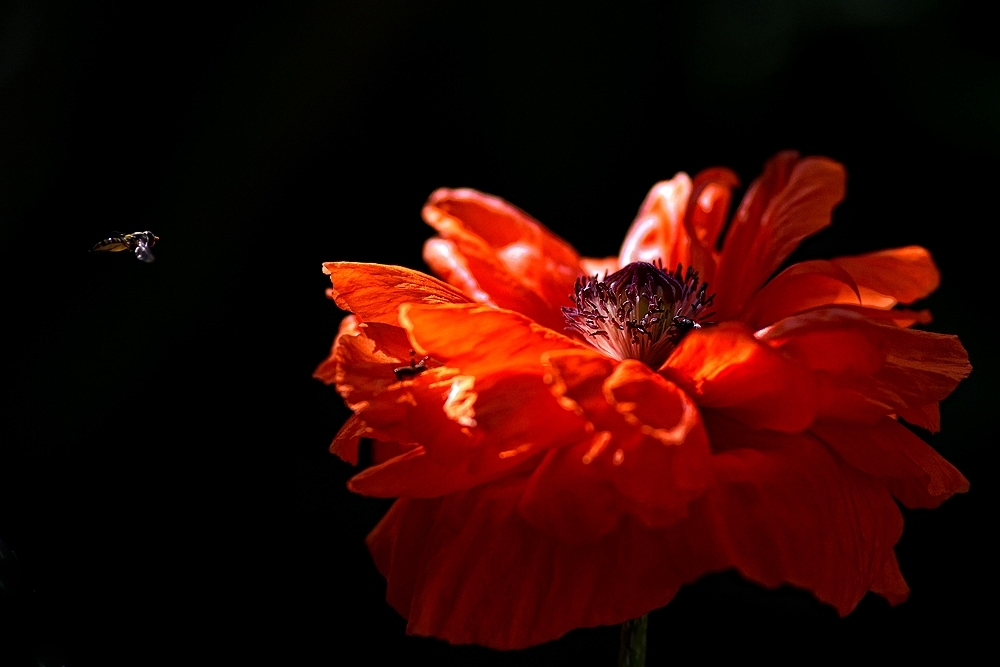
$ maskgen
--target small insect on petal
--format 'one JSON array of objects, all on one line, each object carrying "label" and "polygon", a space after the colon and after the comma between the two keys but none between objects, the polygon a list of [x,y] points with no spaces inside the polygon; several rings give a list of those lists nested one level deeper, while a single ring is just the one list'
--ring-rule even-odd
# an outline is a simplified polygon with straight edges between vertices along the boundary
[{"label": "small insect on petal", "polygon": [[415,359],[415,351],[410,349],[411,360],[410,365],[398,367],[393,369],[397,381],[402,381],[406,379],[411,379],[427,370],[426,365],[430,355],[423,357],[418,363]]}]

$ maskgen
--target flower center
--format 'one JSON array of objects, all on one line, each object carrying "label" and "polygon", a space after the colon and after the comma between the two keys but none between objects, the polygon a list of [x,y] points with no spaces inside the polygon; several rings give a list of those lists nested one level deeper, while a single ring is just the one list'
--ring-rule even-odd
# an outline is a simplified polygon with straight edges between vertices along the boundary
[{"label": "flower center", "polygon": [[618,359],[637,359],[655,369],[660,367],[687,332],[711,323],[702,321],[712,312],[706,312],[715,297],[707,294],[707,282],[699,285],[698,273],[689,266],[685,273],[680,264],[673,273],[665,271],[662,266],[643,262],[634,262],[601,280],[597,276],[577,278],[573,299],[575,307],[562,307],[569,329],[582,333],[591,344],[609,356]]}]

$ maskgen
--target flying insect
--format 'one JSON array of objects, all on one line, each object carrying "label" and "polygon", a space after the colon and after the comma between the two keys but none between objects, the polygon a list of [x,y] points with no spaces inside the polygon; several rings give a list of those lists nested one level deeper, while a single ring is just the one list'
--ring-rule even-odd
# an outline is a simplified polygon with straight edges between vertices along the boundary
[{"label": "flying insect", "polygon": [[150,231],[143,231],[126,234],[115,232],[92,247],[92,252],[109,252],[114,253],[126,251],[134,252],[137,259],[150,264],[155,258],[150,250],[159,241],[158,237]]}]

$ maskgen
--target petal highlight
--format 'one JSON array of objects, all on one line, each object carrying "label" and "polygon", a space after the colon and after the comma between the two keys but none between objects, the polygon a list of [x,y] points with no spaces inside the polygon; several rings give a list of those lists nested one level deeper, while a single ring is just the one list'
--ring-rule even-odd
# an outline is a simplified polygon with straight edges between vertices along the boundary
[{"label": "petal highlight", "polygon": [[[918,246],[908,246],[854,256],[835,258],[832,262],[846,270],[854,279],[862,291],[862,305],[878,307],[890,307],[896,303],[908,304],[926,297],[936,290],[940,282],[940,273],[927,250]],[[888,306],[880,306],[887,300],[893,302]]]},{"label": "petal highlight", "polygon": [[[572,247],[518,208],[499,198],[469,189],[450,189],[442,188],[432,194],[423,210],[424,220],[438,231],[441,237],[452,244],[452,259],[446,263],[440,261],[441,249],[432,246],[428,248],[429,262],[433,258],[435,270],[443,266],[448,272],[445,277],[462,277],[461,285],[466,289],[471,275],[482,293],[489,295],[489,299],[500,307],[521,312],[548,326],[562,326],[560,306],[569,304],[568,296],[576,279],[581,273],[580,257]],[[456,265],[463,265],[467,275],[453,270]],[[469,293],[470,297],[482,301],[481,297]],[[461,262],[453,260],[455,256],[461,256]]]},{"label": "petal highlight", "polygon": [[643,262],[654,263],[660,260],[665,267],[672,268],[678,264],[689,265],[691,240],[685,227],[685,215],[693,184],[687,174],[680,172],[671,180],[658,183],[651,189],[626,235],[619,254],[619,264],[623,267],[633,262]]},{"label": "petal highlight", "polygon": [[399,266],[345,262],[330,262],[323,265],[324,272],[330,275],[333,287],[328,293],[339,307],[356,315],[361,322],[380,322],[393,325],[398,324],[397,311],[400,304],[411,302],[429,304],[469,302],[468,298],[451,286],[423,273]]}]

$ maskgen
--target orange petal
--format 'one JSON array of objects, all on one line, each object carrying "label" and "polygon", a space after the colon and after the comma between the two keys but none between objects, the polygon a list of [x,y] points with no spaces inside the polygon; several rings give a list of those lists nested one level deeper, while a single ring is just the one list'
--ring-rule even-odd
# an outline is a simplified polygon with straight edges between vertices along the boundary
[{"label": "orange petal", "polygon": [[336,381],[337,369],[337,343],[341,336],[347,335],[354,336],[358,335],[359,331],[357,318],[353,315],[348,314],[341,321],[338,328],[338,333],[335,338],[329,355],[317,368],[313,373],[313,377],[327,384],[332,384]]},{"label": "orange petal", "polygon": [[764,173],[750,186],[726,236],[718,262],[714,287],[718,296],[715,302],[717,316],[722,320],[737,319],[750,298],[774,272],[803,239],[829,225],[833,208],[843,199],[845,175],[842,165],[826,158],[816,157],[800,158],[796,152],[786,152],[777,155],[765,165]]},{"label": "orange petal", "polygon": [[402,306],[399,318],[422,353],[461,370],[463,374],[481,377],[492,374],[509,374],[525,371],[541,374],[541,356],[544,352],[557,349],[583,349],[592,352],[592,348],[538,324],[516,312],[469,304],[430,307],[418,306]]},{"label": "orange petal", "polygon": [[432,194],[423,210],[424,219],[446,240],[453,243],[455,252],[461,255],[468,272],[479,286],[498,306],[521,312],[548,326],[561,326],[560,306],[568,304],[576,278],[581,274],[580,257],[572,247],[525,213],[502,199],[469,189],[450,190],[442,188]]},{"label": "orange petal", "polygon": [[583,271],[583,275],[590,277],[595,275],[602,279],[607,275],[618,271],[621,267],[617,257],[595,258],[587,258],[585,257],[581,259],[581,267]]},{"label": "orange petal", "polygon": [[699,272],[701,281],[713,284],[718,254],[716,249],[718,238],[727,218],[731,201],[731,190],[739,185],[738,177],[731,171],[724,168],[712,168],[703,171],[695,176],[685,218],[685,228],[691,240],[691,265]]},{"label": "orange petal", "polygon": [[542,354],[549,350],[582,345],[537,325],[517,313],[474,305],[402,306],[400,315],[417,347],[431,356],[428,365],[444,363],[401,383],[388,379],[392,365],[372,359],[368,341],[345,341],[342,393],[379,439],[423,445],[422,450],[365,471],[352,480],[352,488],[367,494],[415,497],[448,493],[493,479],[548,448],[571,443],[583,438],[584,420],[560,407],[543,380]]},{"label": "orange petal", "polygon": [[520,508],[523,516],[535,526],[565,541],[592,541],[613,529],[624,514],[636,517],[646,526],[665,526],[685,517],[688,504],[702,493],[710,480],[708,445],[696,406],[681,390],[635,359],[618,363],[593,353],[561,350],[546,355],[553,391],[563,405],[587,420],[592,436],[571,446],[549,454],[541,467],[533,474]]},{"label": "orange petal", "polygon": [[425,241],[423,256],[425,261],[434,273],[451,285],[456,287],[473,301],[487,305],[496,306],[488,294],[482,290],[471,271],[466,260],[454,242],[438,237],[434,237]]},{"label": "orange petal", "polygon": [[665,267],[672,268],[678,264],[689,265],[691,241],[684,224],[686,209],[692,186],[691,178],[681,171],[672,180],[659,182],[651,189],[626,235],[619,254],[619,265],[623,266],[638,261],[653,263],[660,260]]},{"label": "orange petal", "polygon": [[892,494],[908,507],[934,508],[954,494],[967,491],[970,485],[961,473],[918,437],[893,419],[887,417],[873,425],[861,425],[838,422],[824,422],[814,425],[810,430],[855,468],[882,479]]},{"label": "orange petal", "polygon": [[896,413],[905,408],[918,408],[945,398],[971,370],[967,354],[957,337],[903,328],[892,323],[865,317],[847,308],[817,308],[784,320],[756,335],[760,340],[779,349],[804,367],[818,372],[820,414],[845,421],[862,421],[873,423],[886,415]]},{"label": "orange petal", "polygon": [[940,282],[940,274],[927,250],[918,246],[909,246],[853,256],[835,258],[832,262],[849,272],[862,290],[862,304],[877,307],[888,307],[879,304],[890,302],[889,306],[899,303],[908,304],[927,296],[937,289]]},{"label": "orange petal", "polygon": [[[744,575],[769,587],[787,583],[805,588],[846,614],[869,588],[899,602],[907,593],[891,549],[901,532],[901,517],[889,494],[869,477],[837,462],[821,443],[807,436],[788,436],[744,428],[728,435],[753,445],[763,445],[759,450],[740,448],[715,457],[721,483],[705,497],[692,502],[690,516],[667,528],[649,529],[626,516],[601,538],[585,543],[562,542],[533,527],[517,510],[528,484],[526,475],[515,475],[435,500],[399,500],[367,540],[379,569],[388,579],[387,601],[408,619],[407,633],[437,637],[453,643],[474,643],[500,649],[517,649],[555,639],[574,628],[616,624],[667,604],[681,585],[709,572],[736,566]],[[713,436],[726,437],[717,426]]]},{"label": "orange petal", "polygon": [[784,434],[752,429],[732,420],[705,416],[712,443],[732,443],[713,459],[718,482],[707,497],[717,530],[729,549],[729,558],[744,576],[772,588],[784,582],[810,590],[821,600],[833,605],[842,616],[852,610],[867,590],[886,591],[891,602],[906,596],[892,549],[902,531],[902,516],[886,490],[875,480],[838,461],[817,439],[806,434]]},{"label": "orange petal", "polygon": [[687,213],[692,239],[696,240],[706,249],[714,250],[720,233],[725,223],[731,201],[731,189],[739,186],[739,179],[731,170],[724,168],[710,168],[699,173],[694,177],[691,199]]},{"label": "orange petal", "polygon": [[325,362],[317,371],[325,381],[336,383],[338,391],[352,409],[356,409],[358,404],[372,400],[391,386],[398,383],[394,369],[404,364],[403,359],[407,356],[399,346],[406,345],[406,337],[399,340],[402,329],[374,322],[372,325],[362,325],[337,337],[332,355],[332,361]]},{"label": "orange petal", "polygon": [[816,413],[815,382],[810,374],[756,340],[748,328],[740,323],[730,322],[692,332],[684,338],[659,371],[693,397],[699,406],[713,408],[756,428],[767,428],[784,431],[800,431],[811,423]]},{"label": "orange petal", "polygon": [[390,389],[382,400],[368,404],[362,413],[383,438],[409,438],[424,445],[412,451],[396,450],[402,455],[365,470],[350,481],[350,488],[359,493],[383,497],[433,497],[469,488],[506,474],[550,448],[559,447],[585,438],[584,421],[559,406],[540,377],[523,374],[483,383],[466,413],[470,419],[463,422],[447,410],[452,387],[446,382],[437,382],[449,396],[444,399],[419,392],[417,386],[410,386],[404,400],[400,388]]},{"label": "orange petal", "polygon": [[418,303],[431,304],[468,302],[467,298],[454,288],[426,274],[399,266],[345,262],[332,262],[323,264],[324,272],[330,275],[333,286],[329,293],[341,309],[353,312],[361,322],[380,322],[395,325],[398,307],[403,303]]},{"label": "orange petal", "polygon": [[[743,320],[755,331],[779,320],[814,307],[841,303],[861,305],[862,299],[858,287],[849,273],[832,262],[821,260],[813,260],[796,264],[783,271],[770,281],[752,298],[743,311]],[[895,304],[889,303],[887,307]]]},{"label": "orange petal", "polygon": [[345,461],[353,465],[358,465],[359,448],[360,438],[368,436],[369,430],[362,419],[352,414],[342,428],[338,432],[330,446],[329,451]]}]

